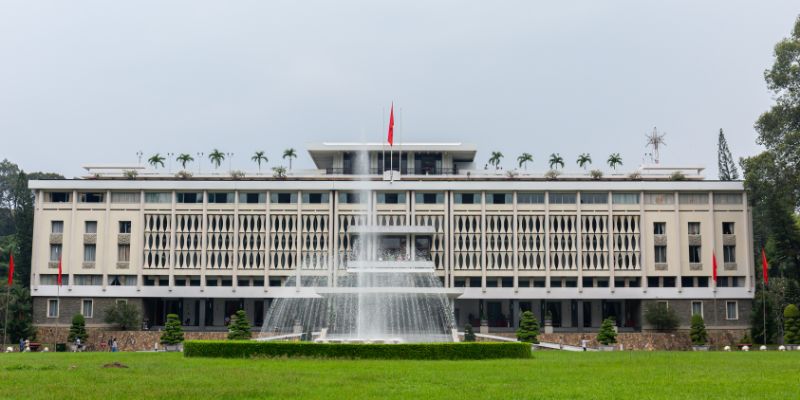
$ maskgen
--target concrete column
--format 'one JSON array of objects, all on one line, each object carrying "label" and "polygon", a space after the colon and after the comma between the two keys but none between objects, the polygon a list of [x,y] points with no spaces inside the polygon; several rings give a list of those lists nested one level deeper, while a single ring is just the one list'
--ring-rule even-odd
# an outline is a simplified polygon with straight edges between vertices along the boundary
[{"label": "concrete column", "polygon": [[583,332],[584,330],[584,326],[583,322],[584,318],[583,309],[583,300],[579,299],[577,301],[577,331],[579,332]]}]

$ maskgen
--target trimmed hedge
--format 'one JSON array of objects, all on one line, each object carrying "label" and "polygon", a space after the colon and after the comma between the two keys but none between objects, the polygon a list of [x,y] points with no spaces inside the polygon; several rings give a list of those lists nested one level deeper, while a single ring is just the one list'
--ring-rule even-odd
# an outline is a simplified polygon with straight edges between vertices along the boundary
[{"label": "trimmed hedge", "polygon": [[264,342],[252,341],[211,341],[200,340],[184,342],[184,357],[220,357],[224,358],[285,357],[332,358],[351,359],[398,359],[439,360],[517,358],[531,358],[531,348],[529,343],[503,342],[439,343],[370,344],[343,344],[269,341]]}]

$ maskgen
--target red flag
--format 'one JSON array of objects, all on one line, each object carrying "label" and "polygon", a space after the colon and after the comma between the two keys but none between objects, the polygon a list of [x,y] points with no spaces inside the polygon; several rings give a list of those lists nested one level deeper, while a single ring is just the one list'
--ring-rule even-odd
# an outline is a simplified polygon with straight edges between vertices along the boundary
[{"label": "red flag", "polygon": [[768,263],[765,252],[764,248],[762,246],[762,271],[763,281],[766,286],[768,283]]},{"label": "red flag", "polygon": [[12,287],[13,282],[14,266],[13,252],[10,256],[8,274],[8,285]]},{"label": "red flag", "polygon": [[394,125],[393,106],[393,102],[392,104],[390,113],[390,117],[388,129],[388,142],[392,147],[393,143],[393,135]]},{"label": "red flag", "polygon": [[59,256],[58,271],[57,279],[57,283],[60,287],[62,284],[62,259],[60,255]]},{"label": "red flag", "polygon": [[715,283],[717,282],[717,261],[715,256],[715,252],[712,252],[712,278]]}]

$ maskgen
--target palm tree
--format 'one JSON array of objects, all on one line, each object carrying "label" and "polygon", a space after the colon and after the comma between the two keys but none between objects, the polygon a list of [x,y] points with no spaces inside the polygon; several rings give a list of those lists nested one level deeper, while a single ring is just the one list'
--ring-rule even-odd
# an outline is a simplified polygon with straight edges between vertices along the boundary
[{"label": "palm tree", "polygon": [[527,163],[529,162],[533,162],[533,158],[531,154],[526,152],[523,152],[517,159],[518,162],[520,167],[525,166],[525,170],[527,170]]},{"label": "palm tree", "polygon": [[498,151],[493,151],[489,160],[490,165],[491,164],[497,169],[502,158],[504,157],[502,153]]},{"label": "palm tree", "polygon": [[559,165],[562,169],[563,168],[565,164],[564,163],[563,157],[559,156],[561,155],[557,153],[552,153],[550,157],[549,162],[550,169],[557,169]]},{"label": "palm tree", "polygon": [[577,160],[577,164],[582,168],[585,170],[587,164],[591,164],[592,162],[591,156],[587,153],[581,153]]},{"label": "palm tree", "polygon": [[210,160],[215,166],[215,168],[218,168],[221,164],[221,163],[225,158],[225,154],[218,150],[219,149],[214,149],[208,156]]},{"label": "palm tree", "polygon": [[616,171],[616,167],[619,165],[623,165],[623,162],[621,157],[619,153],[612,153],[609,157],[607,161],[608,165],[613,169]]},{"label": "palm tree", "polygon": [[156,154],[152,156],[148,159],[148,163],[157,169],[159,164],[160,164],[161,168],[165,166],[164,161],[165,161],[165,157],[161,156],[160,153],[156,153]]},{"label": "palm tree", "polygon": [[285,149],[282,157],[284,159],[289,158],[289,164],[290,164],[289,168],[291,171],[292,167],[292,158],[296,158],[297,156],[296,152],[294,148]]},{"label": "palm tree", "polygon": [[194,161],[194,158],[190,155],[186,153],[182,153],[176,159],[182,166],[182,167],[185,171],[186,167],[186,164]]},{"label": "palm tree", "polygon": [[264,163],[268,162],[268,158],[265,156],[265,152],[263,151],[256,151],[252,157],[250,159],[258,164],[259,173],[261,170],[261,166],[263,160]]}]

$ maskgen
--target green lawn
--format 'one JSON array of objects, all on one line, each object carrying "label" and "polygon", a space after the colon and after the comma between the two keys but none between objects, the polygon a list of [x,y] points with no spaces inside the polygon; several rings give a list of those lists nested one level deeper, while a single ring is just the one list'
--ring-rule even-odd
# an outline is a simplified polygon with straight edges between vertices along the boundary
[{"label": "green lawn", "polygon": [[[261,359],[257,360],[185,358],[175,353],[52,353],[0,354],[0,399],[109,399],[182,398],[203,399],[264,398],[287,399],[444,399],[619,398],[641,399],[658,398],[689,398],[734,399],[743,398],[796,399],[800,397],[800,352],[734,353],[650,352],[574,353],[540,351],[530,360],[452,361],[377,361],[290,359]],[[127,369],[102,368],[102,364],[118,361],[128,365]]]}]

